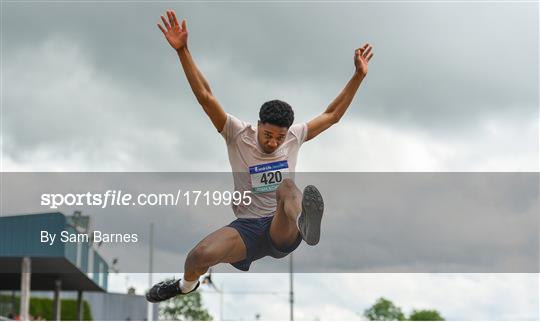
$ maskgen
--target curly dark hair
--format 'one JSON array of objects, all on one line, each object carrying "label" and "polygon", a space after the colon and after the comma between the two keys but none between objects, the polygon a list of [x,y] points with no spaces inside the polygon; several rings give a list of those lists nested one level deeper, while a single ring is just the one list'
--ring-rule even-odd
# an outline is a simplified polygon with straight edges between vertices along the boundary
[{"label": "curly dark hair", "polygon": [[278,100],[272,100],[264,103],[261,107],[259,114],[259,118],[261,123],[267,123],[278,126],[288,128],[293,124],[294,120],[294,112],[289,104],[285,102]]}]

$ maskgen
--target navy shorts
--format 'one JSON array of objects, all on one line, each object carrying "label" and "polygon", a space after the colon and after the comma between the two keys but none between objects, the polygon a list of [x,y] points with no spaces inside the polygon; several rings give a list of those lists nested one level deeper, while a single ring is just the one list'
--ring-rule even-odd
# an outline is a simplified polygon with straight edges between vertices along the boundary
[{"label": "navy shorts", "polygon": [[245,260],[230,264],[241,271],[248,271],[252,262],[266,256],[270,256],[276,258],[281,258],[286,256],[297,248],[300,244],[302,239],[299,233],[297,239],[293,244],[286,248],[278,248],[272,241],[270,235],[270,226],[273,216],[258,218],[240,218],[233,221],[228,226],[236,229],[239,233],[247,249],[247,254]]}]

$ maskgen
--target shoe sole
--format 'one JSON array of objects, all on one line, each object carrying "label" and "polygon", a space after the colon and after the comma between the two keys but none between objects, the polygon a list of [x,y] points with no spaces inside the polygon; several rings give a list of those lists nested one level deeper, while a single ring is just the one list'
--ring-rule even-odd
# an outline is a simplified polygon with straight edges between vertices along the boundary
[{"label": "shoe sole", "polygon": [[320,237],[320,232],[322,216],[324,211],[324,204],[322,196],[316,187],[312,185],[307,185],[304,190],[302,201],[302,211],[299,220],[300,233],[303,239],[307,244],[312,246],[318,244]]}]

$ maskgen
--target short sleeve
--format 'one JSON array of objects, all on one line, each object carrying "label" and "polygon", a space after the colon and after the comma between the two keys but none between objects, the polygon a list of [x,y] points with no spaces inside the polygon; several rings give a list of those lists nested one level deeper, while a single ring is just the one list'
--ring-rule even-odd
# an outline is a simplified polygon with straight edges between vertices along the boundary
[{"label": "short sleeve", "polygon": [[223,130],[220,133],[224,138],[227,143],[228,143],[236,137],[245,127],[249,125],[247,122],[242,121],[235,117],[229,114],[227,114],[227,119],[224,126]]},{"label": "short sleeve", "polygon": [[299,123],[297,124],[293,124],[289,129],[289,130],[298,140],[299,145],[303,144],[307,136],[307,123]]}]

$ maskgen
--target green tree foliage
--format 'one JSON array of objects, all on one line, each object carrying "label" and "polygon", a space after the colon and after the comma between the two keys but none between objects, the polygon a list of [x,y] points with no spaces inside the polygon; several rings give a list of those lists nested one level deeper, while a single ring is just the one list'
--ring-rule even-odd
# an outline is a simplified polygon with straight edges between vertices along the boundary
[{"label": "green tree foliage", "polygon": [[[49,298],[32,298],[30,300],[29,314],[33,317],[36,318],[40,317],[46,320],[53,320],[53,300]],[[76,311],[77,302],[73,299],[61,299],[61,320],[77,320]],[[87,321],[92,320],[90,305],[85,301],[83,301],[83,320]],[[15,313],[19,316],[20,300],[20,296],[15,296]],[[12,296],[0,296],[0,302],[7,303],[12,303]]]},{"label": "green tree foliage", "polygon": [[411,321],[444,321],[444,319],[437,310],[413,310],[409,317],[410,322]]},{"label": "green tree foliage", "polygon": [[364,315],[371,321],[382,321],[395,320],[402,321],[406,320],[413,321],[444,321],[444,319],[437,310],[413,310],[408,318],[405,317],[401,310],[401,308],[393,304],[391,301],[384,298],[379,298],[376,303],[369,308],[364,311]]},{"label": "green tree foliage", "polygon": [[[67,320],[72,321],[77,320],[77,314],[76,316],[77,308],[77,301],[73,299],[64,299],[61,303],[61,320]],[[91,312],[89,304],[85,301],[83,301],[83,315],[82,319],[86,321],[92,320]],[[52,321],[52,314],[51,319]]]},{"label": "green tree foliage", "polygon": [[194,292],[187,295],[178,296],[166,302],[160,306],[160,312],[164,320],[185,320],[210,321],[214,319],[203,306],[200,292]]},{"label": "green tree foliage", "polygon": [[394,305],[391,301],[384,298],[379,298],[375,304],[369,308],[364,311],[364,315],[371,321],[382,321],[395,320],[402,321],[406,319],[400,308]]}]

